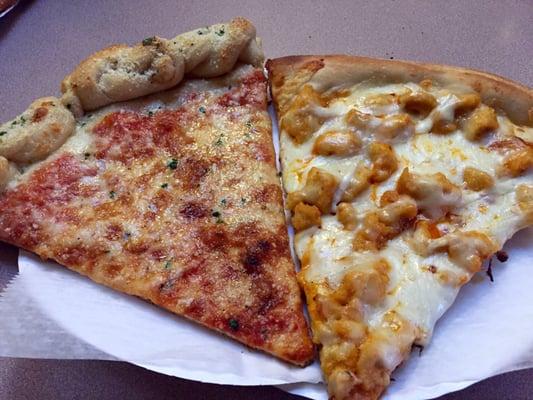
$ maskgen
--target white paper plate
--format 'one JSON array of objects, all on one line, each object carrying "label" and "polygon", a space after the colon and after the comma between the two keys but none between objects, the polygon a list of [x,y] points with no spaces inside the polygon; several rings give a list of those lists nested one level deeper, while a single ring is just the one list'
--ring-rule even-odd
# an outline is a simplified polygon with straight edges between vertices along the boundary
[{"label": "white paper plate", "polygon": [[54,263],[46,263],[30,253],[20,253],[19,266],[27,294],[33,298],[45,314],[72,335],[91,345],[97,349],[112,356],[164,374],[205,382],[238,385],[269,385],[293,382],[318,382],[321,378],[317,364],[304,369],[291,366],[263,353],[250,350],[234,341],[217,334],[132,296],[125,295],[92,282],[88,279]]},{"label": "white paper plate", "polygon": [[[320,372],[316,363],[304,369],[292,367],[269,356],[250,350],[235,342],[197,326],[136,298],[115,292],[53,263],[44,263],[31,254],[23,253],[19,260],[25,292],[38,303],[45,315],[53,320],[74,336],[112,356],[164,374],[205,382],[242,385],[281,384],[295,382],[317,382],[320,378]],[[528,367],[533,365],[533,291],[533,254],[533,229],[519,233],[509,244],[510,260],[505,264],[493,266],[495,282],[491,283],[486,279],[465,286],[454,305],[438,324],[432,343],[425,349],[420,357],[415,351],[410,360],[394,374],[395,382],[391,385],[386,398],[391,399],[431,398],[469,385],[485,378],[511,370]],[[301,394],[325,399],[325,392],[311,387],[291,387]]]},{"label": "white paper plate", "polygon": [[[240,385],[280,385],[290,383],[320,383],[321,375],[317,362],[305,369],[290,366],[270,356],[248,349],[234,341],[219,335],[136,298],[108,289],[53,263],[45,263],[28,253],[23,253],[19,259],[21,285],[25,285],[25,293],[37,302],[43,313],[75,337],[116,358],[165,374],[204,382]],[[506,264],[493,263],[495,282],[491,284],[488,279],[476,279],[462,289],[456,302],[438,324],[432,341],[420,358],[415,351],[407,363],[394,373],[394,381],[386,394],[385,399],[409,399],[432,398],[467,386],[488,377],[512,370],[533,366],[533,250],[533,228],[519,233],[506,247],[511,257]],[[305,385],[299,384],[281,388],[313,398],[328,399],[323,385]],[[274,119],[274,141],[277,153],[277,131]]]}]

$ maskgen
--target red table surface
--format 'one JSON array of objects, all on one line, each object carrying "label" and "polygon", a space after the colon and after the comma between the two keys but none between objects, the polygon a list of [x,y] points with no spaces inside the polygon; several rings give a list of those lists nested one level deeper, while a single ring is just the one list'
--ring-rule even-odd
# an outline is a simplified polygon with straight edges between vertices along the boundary
[{"label": "red table surface", "polygon": [[[457,65],[484,70],[513,79],[529,86],[533,85],[533,1],[401,1],[397,0],[379,1],[225,1],[207,0],[190,2],[166,0],[154,2],[137,0],[93,1],[72,0],[22,1],[12,12],[0,20],[0,121],[4,121],[21,112],[37,97],[58,94],[60,81],[81,60],[93,52],[113,43],[132,43],[155,34],[166,38],[200,26],[226,21],[237,15],[243,15],[254,22],[263,41],[267,57],[300,54],[346,53],[386,58],[407,59]],[[152,399],[289,399],[298,398],[271,387],[240,387],[204,384],[161,375],[126,363],[105,361],[42,360],[0,358],[0,399]],[[491,378],[458,392],[443,396],[441,400],[472,399],[533,399],[533,368]],[[0,291],[16,268],[16,249],[0,244]]]}]

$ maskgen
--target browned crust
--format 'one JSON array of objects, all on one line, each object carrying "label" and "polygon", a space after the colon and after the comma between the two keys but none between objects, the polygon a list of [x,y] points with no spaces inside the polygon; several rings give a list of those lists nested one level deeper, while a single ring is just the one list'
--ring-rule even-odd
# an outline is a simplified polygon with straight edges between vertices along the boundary
[{"label": "browned crust", "polygon": [[[0,146],[0,191],[13,176],[11,172],[14,168],[8,168],[4,159],[11,162],[25,163],[38,161],[51,155],[74,131],[75,119],[80,118],[85,111],[97,109],[110,104],[134,99],[170,89],[189,77],[209,78],[223,75],[230,72],[240,63],[249,64],[257,67],[262,66],[264,57],[254,25],[244,17],[237,17],[228,22],[196,29],[179,35],[171,39],[151,37],[131,47],[125,44],[113,45],[94,53],[79,63],[77,67],[62,80],[61,87],[62,95],[60,99],[53,98],[55,109],[63,112],[50,112],[43,120],[31,121],[23,127],[19,124],[12,134],[2,138],[3,142]],[[20,118],[24,119],[42,99],[36,99],[26,111],[8,123],[0,124],[0,137],[11,131],[11,124]]]},{"label": "browned crust", "polygon": [[[475,70],[445,65],[413,62],[409,61],[376,59],[364,57],[341,55],[300,55],[268,60],[266,64],[269,74],[274,100],[278,97],[288,96],[296,93],[286,84],[296,79],[300,87],[307,82],[311,81],[324,90],[339,85],[369,81],[382,82],[400,82],[411,81],[418,82],[425,79],[430,79],[443,86],[455,86],[468,90],[473,90],[479,93],[483,102],[505,113],[514,123],[522,125],[533,126],[533,92],[530,88],[505,78],[492,74]],[[303,79],[302,71],[311,72],[311,65],[323,64],[322,68],[316,70],[312,73],[307,73]]]},{"label": "browned crust", "polygon": [[151,37],[132,47],[123,44],[110,46],[91,55],[81,62],[61,83],[61,90],[63,94],[63,102],[79,117],[84,111],[93,110],[112,103],[129,100],[171,88],[181,81],[185,74],[202,78],[216,77],[230,72],[238,61],[256,66],[263,65],[263,53],[258,42],[254,25],[245,18],[237,17],[227,23],[217,24],[183,33],[172,39]]}]

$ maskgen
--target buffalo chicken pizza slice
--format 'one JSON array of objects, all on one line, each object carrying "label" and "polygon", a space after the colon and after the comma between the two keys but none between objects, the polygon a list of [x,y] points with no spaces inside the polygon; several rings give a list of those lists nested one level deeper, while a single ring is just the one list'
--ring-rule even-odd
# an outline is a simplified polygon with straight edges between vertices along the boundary
[{"label": "buffalo chicken pizza slice", "polygon": [[515,232],[533,223],[533,95],[531,90],[493,75],[451,67],[343,56],[277,58],[268,62],[272,93],[280,123],[281,156],[284,186],[295,232],[295,246],[302,268],[299,277],[307,298],[315,344],[319,344],[321,364],[333,399],[376,399],[390,383],[390,374],[409,354],[413,345],[426,346],[436,322],[451,305],[460,289],[482,266],[482,262],[496,253]]},{"label": "buffalo chicken pizza slice", "polygon": [[267,104],[266,80],[262,68],[262,54],[255,37],[255,29],[248,21],[238,18],[229,23],[203,28],[168,40],[156,37],[148,38],[135,47],[115,46],[97,53],[85,60],[62,83],[63,98],[48,97],[35,101],[24,113],[0,127],[0,239],[55,261],[102,284],[143,299],[299,366],[309,362],[313,355],[289,247],[282,203],[281,187],[276,169]]}]

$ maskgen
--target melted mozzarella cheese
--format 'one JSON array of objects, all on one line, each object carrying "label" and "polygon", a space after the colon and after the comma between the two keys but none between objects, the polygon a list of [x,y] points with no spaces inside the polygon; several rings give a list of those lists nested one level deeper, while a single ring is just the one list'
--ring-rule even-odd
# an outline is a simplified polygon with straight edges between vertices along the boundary
[{"label": "melted mozzarella cheese", "polygon": [[[378,200],[385,191],[393,190],[404,167],[417,174],[442,174],[462,191],[461,198],[432,196],[421,207],[439,207],[444,203],[455,203],[454,213],[459,214],[463,226],[444,223],[439,225],[444,233],[458,229],[465,231],[479,231],[485,233],[501,247],[522,225],[522,216],[516,204],[515,189],[521,183],[533,184],[533,171],[513,179],[498,179],[497,171],[503,160],[503,155],[487,149],[484,141],[474,142],[468,140],[460,130],[447,134],[430,133],[436,118],[453,123],[455,108],[460,98],[444,89],[433,88],[432,93],[439,103],[426,118],[415,121],[415,134],[391,142],[398,161],[398,168],[389,179],[362,192],[353,203],[359,221],[378,207]],[[453,302],[462,284],[469,281],[473,274],[451,261],[444,250],[425,257],[415,253],[409,243],[413,229],[406,231],[389,241],[382,250],[375,252],[353,252],[354,231],[345,231],[334,215],[322,216],[321,228],[313,227],[297,234],[295,238],[296,253],[300,259],[306,257],[308,264],[301,272],[306,283],[324,284],[332,290],[338,288],[347,272],[366,264],[372,259],[384,258],[391,266],[386,297],[379,305],[364,305],[364,321],[371,328],[377,328],[383,324],[385,314],[393,310],[418,328],[416,342],[424,345],[429,339],[436,322]],[[317,114],[328,120],[306,143],[296,144],[283,131],[280,136],[285,189],[290,193],[303,187],[307,171],[314,166],[335,176],[339,183],[333,199],[332,211],[336,212],[336,207],[348,185],[357,165],[368,162],[365,153],[366,146],[376,139],[371,131],[377,126],[371,125],[368,132],[362,132],[363,146],[360,153],[350,157],[333,157],[313,156],[311,150],[316,136],[330,129],[349,129],[344,122],[344,115],[353,108],[373,116],[372,124],[380,123],[380,115],[402,112],[398,104],[373,107],[365,101],[367,97],[393,93],[397,96],[408,91],[417,92],[423,89],[413,83],[374,87],[354,86],[349,96],[340,98],[330,104],[329,108],[316,109]],[[463,171],[468,166],[474,167],[490,175],[495,181],[495,186],[484,192],[475,192],[464,188]],[[506,136],[516,128],[505,116],[499,116],[500,130],[495,135]],[[399,362],[395,361],[390,364],[396,366]]]}]

